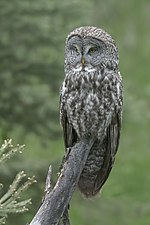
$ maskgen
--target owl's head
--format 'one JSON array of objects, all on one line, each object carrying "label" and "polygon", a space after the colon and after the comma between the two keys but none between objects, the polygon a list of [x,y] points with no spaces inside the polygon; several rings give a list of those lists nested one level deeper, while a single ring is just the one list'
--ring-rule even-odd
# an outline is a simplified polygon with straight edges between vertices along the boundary
[{"label": "owl's head", "polygon": [[116,69],[118,66],[119,61],[118,58],[118,53],[117,48],[114,41],[110,35],[106,32],[99,28],[87,26],[83,27],[81,27],[77,28],[71,32],[68,36],[66,40],[65,53],[65,64],[67,67],[68,65],[71,70],[80,71],[80,70],[89,71],[95,70],[100,67],[106,67],[109,69]]}]

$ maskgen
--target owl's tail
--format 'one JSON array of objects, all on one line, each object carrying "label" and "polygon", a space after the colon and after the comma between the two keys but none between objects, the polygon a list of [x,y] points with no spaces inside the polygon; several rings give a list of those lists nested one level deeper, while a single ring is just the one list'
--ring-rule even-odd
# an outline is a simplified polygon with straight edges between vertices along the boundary
[{"label": "owl's tail", "polygon": [[101,143],[97,140],[92,147],[86,163],[84,168],[81,174],[78,184],[79,189],[84,196],[88,198],[95,196],[100,190],[103,185],[107,179],[110,173],[112,167],[111,152],[106,139],[105,141],[104,139],[103,143],[99,144]]}]

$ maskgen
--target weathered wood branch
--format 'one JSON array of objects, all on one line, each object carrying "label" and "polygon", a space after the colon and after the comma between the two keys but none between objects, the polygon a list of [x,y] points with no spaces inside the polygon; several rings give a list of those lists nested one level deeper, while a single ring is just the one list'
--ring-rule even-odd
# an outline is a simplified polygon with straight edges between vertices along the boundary
[{"label": "weathered wood branch", "polygon": [[68,214],[68,206],[76,186],[78,182],[79,178],[84,166],[90,150],[94,142],[94,139],[90,139],[86,137],[79,142],[74,146],[69,151],[60,174],[56,183],[56,184],[52,190],[51,183],[51,167],[50,167],[47,178],[45,191],[46,191],[44,199],[39,209],[30,224],[31,225],[70,225]]}]

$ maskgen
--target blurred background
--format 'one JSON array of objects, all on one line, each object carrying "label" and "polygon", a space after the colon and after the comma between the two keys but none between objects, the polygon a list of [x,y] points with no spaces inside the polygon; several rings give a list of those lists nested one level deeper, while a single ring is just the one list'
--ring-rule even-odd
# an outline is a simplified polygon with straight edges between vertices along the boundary
[{"label": "blurred background", "polygon": [[92,25],[100,27],[104,29],[110,33],[116,41],[119,49],[120,59],[120,68],[124,81],[124,105],[123,124],[120,145],[114,168],[109,178],[102,191],[101,196],[92,200],[85,200],[77,190],[74,195],[71,204],[71,209],[70,213],[72,225],[134,225],[150,225],[150,123],[150,61],[150,0],[128,0],[124,1],[114,0],[60,0],[23,0],[25,1],[13,0],[9,1],[1,0],[0,5],[0,125],[0,134],[1,144],[5,138],[13,138],[14,143],[26,144],[26,148],[22,155],[12,159],[0,169],[0,176],[1,182],[5,183],[6,190],[13,179],[16,173],[21,170],[25,170],[28,175],[35,175],[38,182],[31,187],[26,194],[25,198],[31,197],[33,203],[30,207],[30,211],[24,214],[10,215],[7,225],[23,225],[30,221],[38,208],[43,194],[45,179],[49,164],[52,164],[53,168],[54,181],[64,151],[62,137],[62,131],[59,122],[59,88],[64,76],[63,66],[64,60],[64,49],[65,39],[69,32],[76,27],[83,25]]}]

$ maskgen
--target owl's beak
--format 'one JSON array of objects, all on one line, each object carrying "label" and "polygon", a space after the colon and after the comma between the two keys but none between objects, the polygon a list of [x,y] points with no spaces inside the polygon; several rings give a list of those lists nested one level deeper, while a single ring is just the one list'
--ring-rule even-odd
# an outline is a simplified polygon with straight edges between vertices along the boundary
[{"label": "owl's beak", "polygon": [[82,63],[83,66],[85,64],[85,60],[83,56],[81,61]]}]

